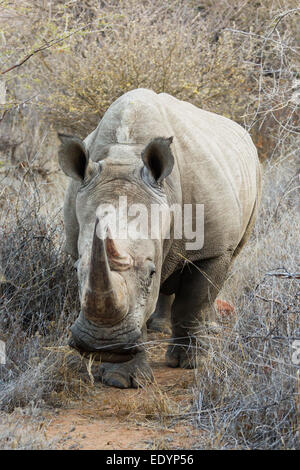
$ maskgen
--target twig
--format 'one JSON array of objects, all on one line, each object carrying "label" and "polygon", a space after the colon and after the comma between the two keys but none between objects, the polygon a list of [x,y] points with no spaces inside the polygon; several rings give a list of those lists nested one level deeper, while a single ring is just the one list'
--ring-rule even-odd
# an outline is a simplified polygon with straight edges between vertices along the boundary
[{"label": "twig", "polygon": [[6,70],[1,72],[2,75],[11,71],[21,66],[29,60],[30,58],[38,53],[50,48],[51,47],[67,39],[76,33],[86,28],[92,24],[90,23],[88,24],[83,26],[63,37],[58,39],[53,39],[49,42],[48,42],[44,45],[34,50],[24,58],[18,63],[12,66]]},{"label": "twig", "polygon": [[0,124],[2,122],[4,118],[7,113],[8,110],[6,110],[8,109],[4,110],[2,117],[0,119]]},{"label": "twig", "polygon": [[266,275],[271,276],[273,276],[286,279],[300,279],[300,273],[294,273],[282,272],[284,273],[276,272],[268,272],[270,273],[266,273]]},{"label": "twig", "polygon": [[255,298],[256,297],[264,301],[268,302],[272,302],[276,303],[280,305],[283,305],[282,302],[279,301],[274,299],[269,299],[261,296],[257,294],[255,294]]},{"label": "twig", "polygon": [[288,44],[281,42],[278,41],[270,37],[269,38],[270,34],[266,36],[264,36],[259,34],[241,30],[238,30],[230,28],[226,28],[222,31],[228,31],[234,33],[240,34],[246,36],[250,36],[255,37],[265,42],[268,41],[273,42],[273,43],[282,47],[283,46],[288,49],[295,53],[296,55],[300,55],[298,51],[294,48],[290,47]]},{"label": "twig", "polygon": [[282,19],[286,16],[292,13],[299,12],[300,12],[300,8],[295,8],[286,11],[278,15],[276,19],[276,22],[270,34],[272,34],[275,30]]}]

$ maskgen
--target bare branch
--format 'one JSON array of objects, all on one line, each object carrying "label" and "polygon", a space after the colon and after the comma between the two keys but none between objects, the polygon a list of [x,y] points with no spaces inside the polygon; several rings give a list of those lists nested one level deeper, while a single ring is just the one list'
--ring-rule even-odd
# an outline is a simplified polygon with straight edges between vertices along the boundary
[{"label": "bare branch", "polygon": [[292,13],[298,13],[300,12],[300,8],[295,8],[286,11],[278,15],[276,19],[276,22],[270,34],[272,34],[275,30],[283,18]]},{"label": "bare branch", "polygon": [[266,275],[271,276],[273,276],[286,279],[300,279],[300,273],[296,273],[280,272],[268,272],[270,273],[266,273]]},{"label": "bare branch", "polygon": [[67,35],[61,38],[55,39],[53,39],[45,44],[34,50],[24,58],[18,63],[12,66],[4,71],[1,72],[2,75],[22,66],[25,63],[32,57],[38,53],[50,48],[59,43],[62,42],[75,34],[91,25],[91,23],[88,24],[83,26],[79,28]]}]

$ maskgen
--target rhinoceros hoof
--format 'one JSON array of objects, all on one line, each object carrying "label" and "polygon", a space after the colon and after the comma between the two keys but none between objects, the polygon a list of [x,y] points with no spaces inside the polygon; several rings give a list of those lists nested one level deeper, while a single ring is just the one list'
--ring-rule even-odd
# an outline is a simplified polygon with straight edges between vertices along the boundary
[{"label": "rhinoceros hoof", "polygon": [[178,367],[186,369],[192,369],[196,368],[204,357],[198,352],[194,346],[190,345],[169,345],[166,355],[166,362],[168,366],[173,368]]},{"label": "rhinoceros hoof", "polygon": [[154,331],[161,332],[167,334],[171,334],[171,329],[170,322],[166,320],[161,320],[158,318],[150,318],[147,323],[147,329],[149,332]]},{"label": "rhinoceros hoof", "polygon": [[144,357],[140,358],[138,353],[135,358],[127,362],[118,364],[114,363],[102,363],[99,367],[98,374],[99,372],[99,378],[103,384],[119,388],[135,388],[142,387],[153,381],[153,375],[150,367]]}]

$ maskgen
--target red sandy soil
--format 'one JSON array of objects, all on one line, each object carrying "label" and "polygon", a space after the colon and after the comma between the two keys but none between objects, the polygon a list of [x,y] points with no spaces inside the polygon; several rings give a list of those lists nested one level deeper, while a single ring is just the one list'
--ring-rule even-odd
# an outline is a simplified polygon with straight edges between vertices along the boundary
[{"label": "red sandy soil", "polygon": [[[195,378],[194,370],[171,369],[165,366],[164,361],[165,346],[157,346],[151,353],[151,363],[154,375],[154,384],[148,386],[143,389],[120,389],[107,387],[96,383],[92,394],[85,399],[72,403],[70,407],[58,410],[47,416],[48,423],[45,427],[46,439],[55,440],[55,446],[59,449],[105,449],[109,450],[142,449],[191,449],[196,445],[199,432],[192,423],[192,418],[185,414],[192,411],[192,388]],[[163,334],[152,334],[150,338],[164,338]]]},{"label": "red sandy soil", "polygon": [[[195,423],[196,413],[193,394],[197,381],[197,370],[174,369],[166,367],[164,360],[168,336],[161,333],[151,333],[149,336],[150,346],[153,339],[156,343],[148,349],[151,365],[154,375],[154,383],[143,388],[137,389],[119,389],[105,386],[97,382],[83,386],[83,391],[79,394],[77,399],[67,397],[62,407],[43,413],[43,422],[40,426],[45,436],[46,446],[59,449],[107,450],[146,449],[156,450],[183,449],[194,449],[201,448],[201,442],[205,437],[205,433],[197,428]],[[233,318],[235,314],[233,306],[219,299],[216,304],[220,320]],[[24,425],[29,421],[35,421],[30,417],[25,418],[23,412],[22,421]]]}]

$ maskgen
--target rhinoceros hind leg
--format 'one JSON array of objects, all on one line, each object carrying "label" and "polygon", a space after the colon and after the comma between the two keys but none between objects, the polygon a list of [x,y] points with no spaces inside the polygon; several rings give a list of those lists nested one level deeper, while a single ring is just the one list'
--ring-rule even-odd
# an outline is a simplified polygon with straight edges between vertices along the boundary
[{"label": "rhinoceros hind leg", "polygon": [[170,367],[180,367],[186,369],[192,369],[197,367],[198,365],[199,356],[195,353],[193,344],[190,345],[190,347],[186,344],[181,345],[179,344],[171,344],[168,348],[166,355],[166,364]]},{"label": "rhinoceros hind leg", "polygon": [[117,364],[113,363],[102,363],[99,368],[98,373],[96,378],[100,380],[103,384],[119,388],[136,388],[141,387],[153,381],[153,376],[152,371],[147,361],[145,352],[135,354],[137,355],[131,360],[127,362]]},{"label": "rhinoceros hind leg", "polygon": [[216,314],[214,306],[214,302],[225,280],[232,257],[232,253],[228,252],[224,256],[207,260],[191,263],[184,268],[179,286],[176,292],[171,312],[172,332],[172,339],[166,354],[166,361],[168,366],[172,367],[191,368],[195,368],[205,357],[210,344],[210,336],[214,335],[220,331],[220,327],[216,324]]},{"label": "rhinoceros hind leg", "polygon": [[174,298],[173,294],[171,296],[160,293],[157,303],[155,311],[147,322],[147,327],[148,331],[156,331],[171,334],[171,308]]},{"label": "rhinoceros hind leg", "polygon": [[198,367],[205,359],[209,345],[209,336],[218,334],[222,328],[214,322],[210,322],[202,325],[195,333],[195,337],[189,336],[183,339],[176,338],[172,338],[172,343],[168,348],[166,354],[166,364],[170,367],[179,367],[185,369],[193,369]]}]

